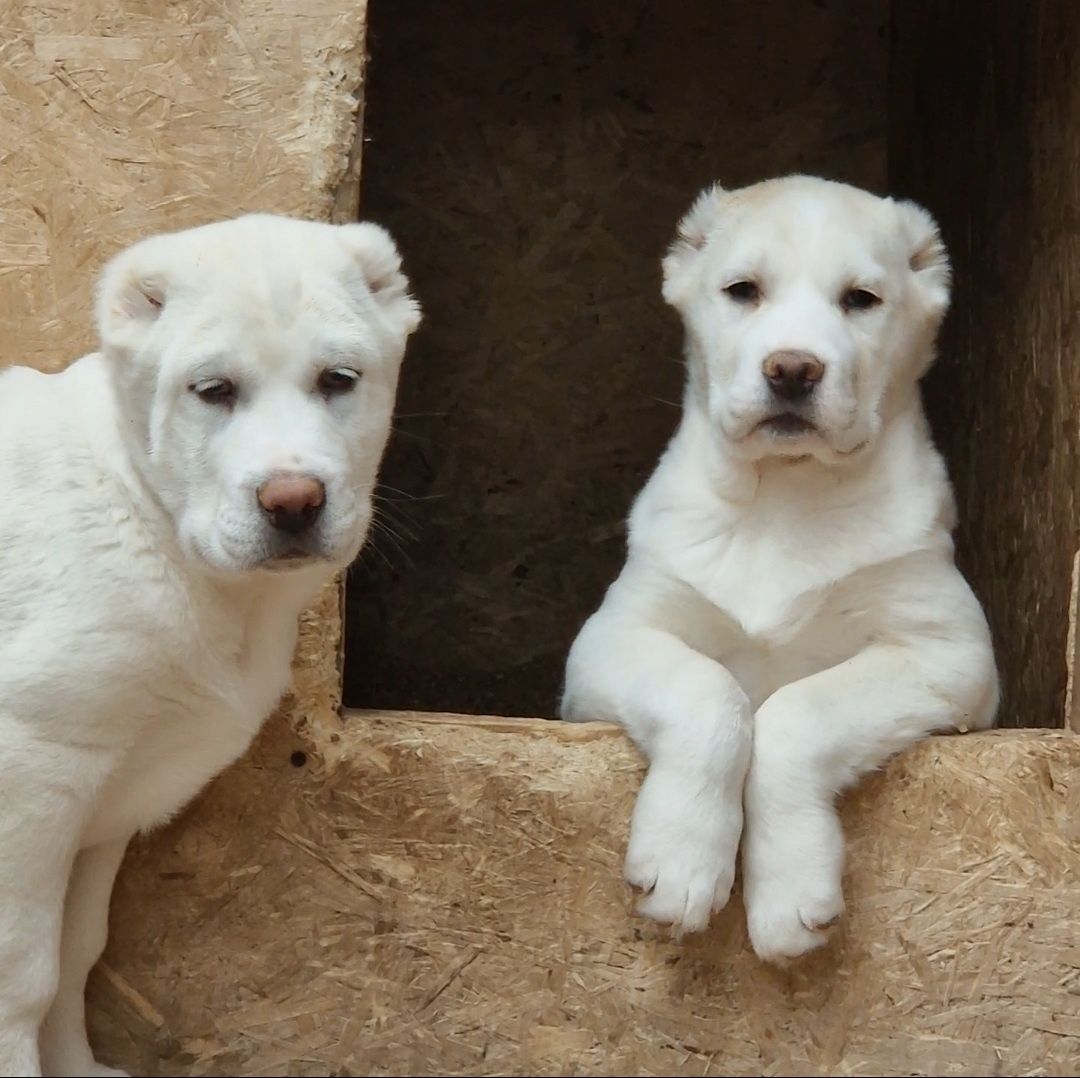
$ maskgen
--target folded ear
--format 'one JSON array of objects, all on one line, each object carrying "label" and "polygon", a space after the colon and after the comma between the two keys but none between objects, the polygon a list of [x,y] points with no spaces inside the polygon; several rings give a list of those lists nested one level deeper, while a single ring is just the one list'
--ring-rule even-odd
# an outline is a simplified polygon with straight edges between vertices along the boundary
[{"label": "folded ear", "polygon": [[663,271],[663,297],[669,304],[678,307],[685,295],[699,256],[719,220],[721,208],[725,197],[725,191],[719,184],[715,184],[700,193],[685,216],[679,222],[676,237],[662,263]]},{"label": "folded ear", "polygon": [[407,336],[416,330],[421,320],[420,304],[409,294],[409,283],[402,270],[402,261],[394,241],[386,230],[375,224],[363,222],[340,226],[340,237],[354,259],[365,286],[375,302],[389,318],[398,323],[403,336]]},{"label": "folded ear", "polygon": [[896,203],[899,225],[909,260],[909,265],[917,284],[929,307],[934,313],[943,314],[949,303],[950,295],[951,273],[948,255],[937,224],[928,211],[913,201],[901,201]]},{"label": "folded ear", "polygon": [[99,281],[96,299],[96,316],[100,339],[105,350],[131,352],[137,350],[160,316],[167,302],[168,289],[165,269],[158,266],[153,257],[153,243],[144,241],[114,257],[106,266]]}]

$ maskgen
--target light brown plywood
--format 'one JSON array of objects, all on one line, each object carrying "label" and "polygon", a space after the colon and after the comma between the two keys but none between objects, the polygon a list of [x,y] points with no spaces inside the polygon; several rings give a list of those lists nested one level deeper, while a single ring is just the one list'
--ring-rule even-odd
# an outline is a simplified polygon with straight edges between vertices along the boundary
[{"label": "light brown plywood", "polygon": [[1080,733],[1080,699],[1077,694],[1077,676],[1080,671],[1080,656],[1077,649],[1077,631],[1080,618],[1080,550],[1073,557],[1068,612],[1065,664],[1067,678],[1064,709],[1064,726],[1076,733]]},{"label": "light brown plywood", "polygon": [[632,914],[619,867],[642,764],[615,727],[409,714],[351,715],[342,730],[302,738],[272,726],[257,746],[252,765],[222,777],[195,810],[134,857],[117,893],[106,969],[94,976],[92,1021],[104,1057],[145,1074],[693,1074],[1072,1074],[1080,1054],[1079,738],[1054,732],[1005,733],[931,739],[907,753],[847,801],[844,814],[850,845],[845,933],[828,949],[788,974],[762,967],[749,952],[737,899],[708,933],[679,943]]}]

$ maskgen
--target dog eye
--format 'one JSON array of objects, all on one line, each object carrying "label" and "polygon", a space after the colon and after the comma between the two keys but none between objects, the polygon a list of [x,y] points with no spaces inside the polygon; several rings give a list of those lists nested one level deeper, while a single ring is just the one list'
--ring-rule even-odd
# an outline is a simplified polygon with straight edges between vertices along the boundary
[{"label": "dog eye", "polygon": [[237,392],[237,387],[232,381],[222,378],[208,378],[189,385],[189,390],[205,403],[213,405],[230,406],[235,403]]},{"label": "dog eye", "polygon": [[317,382],[318,388],[326,397],[340,395],[350,392],[355,388],[361,377],[360,373],[352,369],[341,367],[328,369],[321,372]]},{"label": "dog eye", "polygon": [[881,298],[869,290],[860,288],[853,288],[846,291],[841,298],[840,304],[845,311],[862,311],[878,306],[882,302]]},{"label": "dog eye", "polygon": [[343,393],[351,393],[356,387],[356,382],[360,382],[360,372],[349,367],[328,367],[319,377],[319,392],[326,396],[339,396]]},{"label": "dog eye", "polygon": [[737,303],[742,304],[749,304],[757,302],[761,297],[760,287],[753,280],[741,280],[731,283],[723,288],[724,293]]}]

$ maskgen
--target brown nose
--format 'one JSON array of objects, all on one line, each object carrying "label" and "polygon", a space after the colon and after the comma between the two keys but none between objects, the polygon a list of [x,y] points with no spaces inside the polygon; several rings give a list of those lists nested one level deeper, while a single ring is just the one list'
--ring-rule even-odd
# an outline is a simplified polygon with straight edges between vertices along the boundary
[{"label": "brown nose", "polygon": [[810,353],[801,351],[779,351],[771,354],[764,360],[762,367],[763,373],[770,385],[772,392],[782,399],[792,401],[807,397],[822,379],[824,372],[824,365],[818,358]]},{"label": "brown nose", "polygon": [[322,482],[310,476],[285,474],[273,477],[259,488],[257,494],[259,504],[269,517],[273,527],[291,534],[300,533],[312,525],[319,514],[325,502],[325,489]]}]

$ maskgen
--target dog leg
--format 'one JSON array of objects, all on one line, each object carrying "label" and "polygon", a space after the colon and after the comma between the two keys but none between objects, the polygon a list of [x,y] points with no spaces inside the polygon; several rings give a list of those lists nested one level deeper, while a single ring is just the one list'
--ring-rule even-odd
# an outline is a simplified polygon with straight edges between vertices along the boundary
[{"label": "dog leg", "polygon": [[38,1032],[58,986],[60,945],[64,898],[69,874],[91,801],[107,771],[106,753],[93,748],[68,748],[28,736],[23,725],[0,714],[0,737],[4,747],[0,759],[0,1076],[39,1076]]},{"label": "dog leg", "polygon": [[826,943],[830,927],[842,914],[843,835],[834,802],[836,794],[913,742],[935,731],[959,727],[974,728],[991,724],[998,694],[992,654],[986,641],[951,637],[946,633],[873,645],[842,664],[779,689],[759,709],[755,717],[753,758],[747,783],[744,889],[751,943],[760,958],[780,964]]},{"label": "dog leg", "polygon": [[102,953],[107,939],[109,903],[113,885],[129,839],[124,839],[81,850],[76,858],[66,899],[61,943],[59,985],[40,1037],[43,1071],[52,1078],[71,1076],[118,1076],[126,1073],[96,1063],[88,1042],[85,1020],[85,989],[88,974]]},{"label": "dog leg", "polygon": [[598,614],[588,622],[573,647],[568,665],[564,716],[571,719],[611,718],[623,724],[651,764],[634,807],[625,871],[628,882],[646,892],[639,905],[640,913],[689,933],[706,927],[711,913],[726,906],[733,881],[743,818],[742,798],[751,745],[750,702],[729,671],[668,633],[644,626],[627,625],[620,618]]}]

